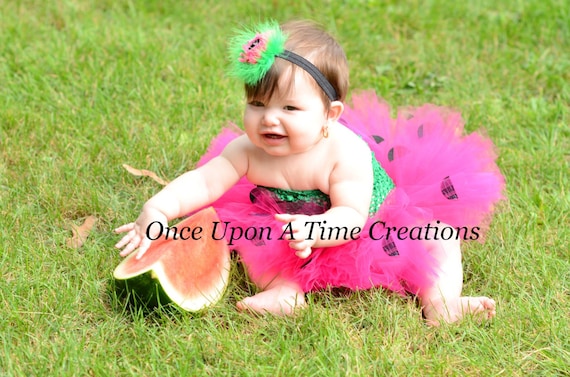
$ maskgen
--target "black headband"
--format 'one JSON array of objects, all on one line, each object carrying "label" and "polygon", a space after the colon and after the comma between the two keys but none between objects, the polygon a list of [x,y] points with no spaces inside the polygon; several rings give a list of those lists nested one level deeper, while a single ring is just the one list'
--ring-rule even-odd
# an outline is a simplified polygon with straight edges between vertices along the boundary
[{"label": "black headband", "polygon": [[318,68],[306,59],[299,55],[289,50],[286,50],[276,56],[295,64],[303,69],[312,76],[328,97],[331,101],[335,101],[339,99],[338,95],[336,91],[332,85]]}]

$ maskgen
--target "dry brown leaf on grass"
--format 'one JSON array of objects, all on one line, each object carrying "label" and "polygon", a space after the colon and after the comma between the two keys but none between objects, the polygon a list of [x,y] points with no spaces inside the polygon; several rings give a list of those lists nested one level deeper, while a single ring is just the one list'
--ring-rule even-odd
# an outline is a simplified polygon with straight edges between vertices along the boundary
[{"label": "dry brown leaf on grass", "polygon": [[72,238],[67,240],[67,246],[77,249],[81,247],[87,238],[91,231],[97,220],[96,216],[88,216],[85,220],[81,226],[72,225]]},{"label": "dry brown leaf on grass", "polygon": [[151,171],[142,169],[137,169],[126,164],[121,165],[131,174],[137,176],[144,176],[149,177],[158,183],[162,185],[167,185],[169,182],[161,178],[155,173]]}]

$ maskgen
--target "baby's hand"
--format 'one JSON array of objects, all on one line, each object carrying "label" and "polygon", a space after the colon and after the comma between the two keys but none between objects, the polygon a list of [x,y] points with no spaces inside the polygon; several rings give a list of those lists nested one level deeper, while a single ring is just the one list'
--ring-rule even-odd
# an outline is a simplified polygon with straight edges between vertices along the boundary
[{"label": "baby's hand", "polygon": [[282,229],[290,242],[289,246],[294,249],[297,250],[295,254],[300,258],[304,259],[310,256],[312,252],[311,248],[315,243],[317,239],[309,239],[309,231],[305,224],[311,218],[306,215],[275,214],[275,219],[287,224],[282,227]]},{"label": "baby's hand", "polygon": [[[159,236],[159,229],[165,229],[168,225],[166,217],[157,211],[151,211],[154,213],[148,213],[149,211],[143,211],[136,222],[127,224],[119,227],[114,231],[117,233],[128,233],[114,246],[119,249],[124,248],[120,253],[120,256],[125,257],[138,248],[136,258],[140,259],[148,249],[150,246],[152,241],[147,237],[147,233],[153,239],[157,239]],[[158,221],[164,226],[154,226],[150,227],[150,223]]]}]

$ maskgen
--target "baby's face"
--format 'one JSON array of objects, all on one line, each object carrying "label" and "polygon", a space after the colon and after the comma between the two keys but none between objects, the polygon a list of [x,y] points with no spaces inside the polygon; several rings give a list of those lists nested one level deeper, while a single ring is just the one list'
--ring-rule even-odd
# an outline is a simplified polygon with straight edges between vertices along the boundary
[{"label": "baby's face", "polygon": [[253,99],[247,104],[244,116],[244,124],[246,132],[253,144],[263,149],[267,153],[274,156],[283,156],[306,152],[316,145],[323,138],[322,131],[327,121],[326,110],[321,98],[321,94],[309,75],[298,69],[292,77],[291,70],[285,72],[279,81],[279,88],[269,100]]}]

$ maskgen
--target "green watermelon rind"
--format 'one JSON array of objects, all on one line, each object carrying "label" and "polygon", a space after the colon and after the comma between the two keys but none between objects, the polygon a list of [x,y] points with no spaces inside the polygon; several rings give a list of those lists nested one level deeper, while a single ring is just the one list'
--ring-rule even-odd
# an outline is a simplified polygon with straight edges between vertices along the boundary
[{"label": "green watermelon rind", "polygon": [[152,271],[147,271],[147,272],[125,279],[114,276],[115,289],[119,297],[126,300],[131,304],[135,306],[150,310],[158,307],[162,307],[174,304],[165,292],[160,283],[153,275]]},{"label": "green watermelon rind", "polygon": [[115,269],[113,275],[115,280],[115,284],[121,296],[127,296],[131,302],[150,308],[172,303],[186,311],[197,312],[202,310],[218,302],[223,296],[228,285],[231,266],[231,259],[229,255],[229,250],[225,250],[225,256],[223,259],[223,266],[213,266],[220,271],[221,277],[216,281],[217,285],[208,292],[204,292],[195,297],[187,298],[171,285],[168,275],[165,271],[160,259],[145,269],[130,273],[125,273],[123,267],[128,264],[130,259],[136,257],[136,253],[133,253],[124,259]]},{"label": "green watermelon rind", "polygon": [[211,292],[201,292],[199,296],[200,297],[188,298],[178,292],[170,283],[168,276],[164,270],[162,265],[159,261],[153,265],[152,272],[161,286],[165,293],[171,301],[186,311],[196,312],[201,310],[218,302],[222,297],[228,284],[229,279],[230,265],[231,262],[228,254],[228,257],[224,259],[225,263],[220,270],[221,274],[217,286],[213,287]]}]

